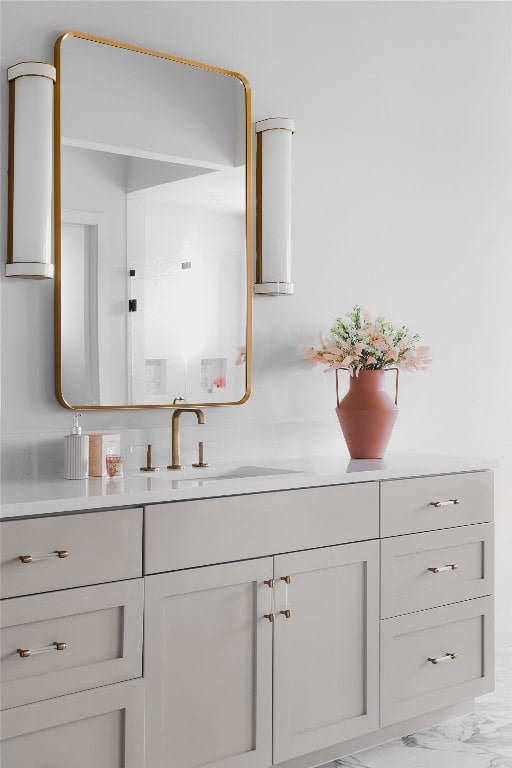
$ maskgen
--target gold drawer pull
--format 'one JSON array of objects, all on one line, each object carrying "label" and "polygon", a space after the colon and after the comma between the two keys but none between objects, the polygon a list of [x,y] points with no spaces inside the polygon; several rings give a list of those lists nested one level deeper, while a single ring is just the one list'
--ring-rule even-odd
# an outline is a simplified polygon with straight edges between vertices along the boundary
[{"label": "gold drawer pull", "polygon": [[456,505],[460,503],[460,499],[448,499],[450,500],[442,501],[432,501],[428,504],[436,508],[452,505]]},{"label": "gold drawer pull", "polygon": [[273,589],[275,585],[275,582],[273,578],[272,579],[264,580],[266,581],[262,582],[270,588]]},{"label": "gold drawer pull", "polygon": [[269,622],[273,623],[275,620],[275,615],[274,613],[270,613],[268,614],[264,614],[264,618],[268,619],[269,621]]},{"label": "gold drawer pull", "polygon": [[429,657],[427,660],[433,664],[435,665],[441,663],[451,660],[455,660],[458,656],[458,654],[456,653],[447,653],[443,656],[435,658]]},{"label": "gold drawer pull", "polygon": [[56,650],[58,651],[62,651],[66,649],[66,643],[62,642],[55,642],[48,646],[37,649],[32,650],[28,649],[22,649],[18,648],[17,652],[20,658],[27,658],[36,655],[45,653]]},{"label": "gold drawer pull", "polygon": [[287,576],[282,576],[280,580],[284,581],[288,586],[291,582],[291,578],[288,574]]},{"label": "gold drawer pull", "polygon": [[287,619],[291,618],[291,611],[288,609],[284,610],[282,610],[281,609],[280,614],[284,615]]},{"label": "gold drawer pull", "polygon": [[448,565],[437,567],[430,567],[426,570],[435,574],[448,571],[453,571],[458,569],[458,565],[456,564],[448,564]]},{"label": "gold drawer pull", "polygon": [[38,561],[41,561],[54,558],[63,559],[69,557],[69,552],[66,550],[60,550],[44,555],[37,556],[27,555],[21,555],[17,558],[24,564],[27,564]]}]

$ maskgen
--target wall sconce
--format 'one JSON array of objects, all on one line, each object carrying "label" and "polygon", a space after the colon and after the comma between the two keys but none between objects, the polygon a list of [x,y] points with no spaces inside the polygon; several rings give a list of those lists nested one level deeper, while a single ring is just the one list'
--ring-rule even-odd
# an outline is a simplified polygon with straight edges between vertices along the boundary
[{"label": "wall sconce", "polygon": [[257,253],[255,294],[290,295],[294,293],[294,286],[291,280],[291,176],[292,168],[291,139],[295,129],[294,120],[287,118],[269,118],[256,122],[255,127],[257,135],[257,210],[256,249]]},{"label": "wall sconce", "polygon": [[9,85],[9,153],[8,176],[8,239],[6,277],[40,278],[54,278],[54,267],[51,261],[52,240],[51,229],[53,167],[52,158],[53,88],[57,72],[52,65],[38,62],[22,62],[7,69]]}]

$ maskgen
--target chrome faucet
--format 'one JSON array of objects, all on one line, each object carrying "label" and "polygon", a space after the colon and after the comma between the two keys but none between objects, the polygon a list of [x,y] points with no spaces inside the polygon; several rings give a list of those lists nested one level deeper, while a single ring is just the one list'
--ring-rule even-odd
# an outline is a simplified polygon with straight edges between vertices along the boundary
[{"label": "chrome faucet", "polygon": [[205,424],[205,416],[203,411],[198,408],[178,408],[174,410],[172,418],[172,463],[166,468],[172,470],[178,470],[183,468],[180,462],[179,424],[179,420],[182,413],[192,412],[196,415],[198,424]]}]

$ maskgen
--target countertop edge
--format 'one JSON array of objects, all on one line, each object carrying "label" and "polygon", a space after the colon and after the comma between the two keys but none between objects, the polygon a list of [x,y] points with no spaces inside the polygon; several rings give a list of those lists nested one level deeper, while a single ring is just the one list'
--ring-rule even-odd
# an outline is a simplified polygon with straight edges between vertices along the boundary
[{"label": "countertop edge", "polygon": [[[408,479],[427,476],[492,470],[498,467],[496,459],[444,456],[395,456],[381,460],[350,460],[346,457],[315,457],[243,463],[245,468],[257,467],[274,468],[275,473],[261,476],[211,479],[177,479],[173,476],[143,477],[133,471],[122,479],[93,478],[75,481],[53,479],[25,481],[14,480],[3,483],[2,497],[19,495],[19,500],[0,504],[0,521],[65,513],[96,511],[109,508],[133,507],[178,501],[275,492],[308,488],[370,482]],[[280,468],[286,474],[278,474]],[[232,465],[225,465],[226,470]]]}]

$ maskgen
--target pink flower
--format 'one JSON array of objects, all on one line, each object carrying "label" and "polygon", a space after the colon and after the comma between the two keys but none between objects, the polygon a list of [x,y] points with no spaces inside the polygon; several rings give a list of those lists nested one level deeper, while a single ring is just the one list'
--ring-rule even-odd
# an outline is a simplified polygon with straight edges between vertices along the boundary
[{"label": "pink flower", "polygon": [[320,344],[318,348],[308,347],[303,350],[303,358],[313,362],[320,362],[326,364],[326,370],[349,368],[352,375],[357,375],[361,369],[386,368],[394,366],[407,370],[424,370],[431,362],[430,351],[427,346],[417,346],[419,335],[411,332],[404,326],[396,327],[379,315],[372,321],[370,314],[359,305],[355,305],[351,312],[346,313],[345,318],[337,317],[329,335],[320,334]]},{"label": "pink flower", "polygon": [[422,346],[408,352],[406,356],[405,362],[402,367],[406,370],[425,370],[432,361],[432,360],[429,356],[430,352],[430,348],[426,346]]},{"label": "pink flower", "polygon": [[319,356],[316,350],[313,347],[305,346],[302,349],[302,359],[314,361],[318,360]]}]

